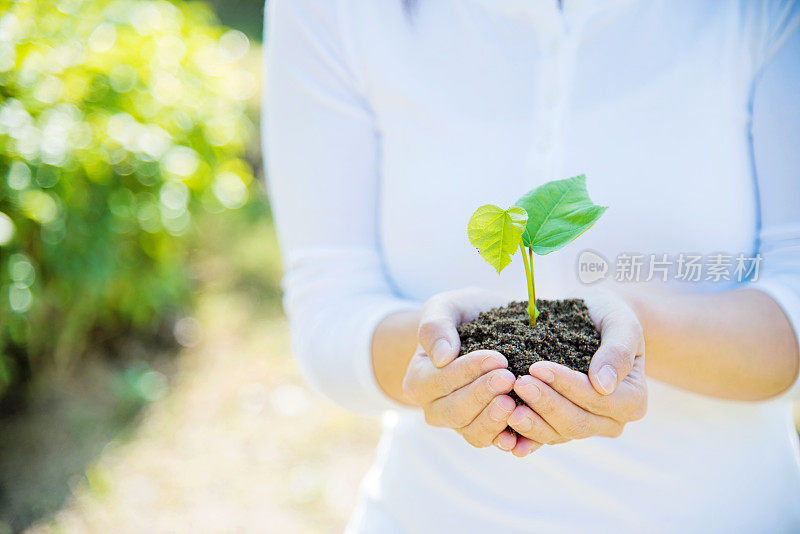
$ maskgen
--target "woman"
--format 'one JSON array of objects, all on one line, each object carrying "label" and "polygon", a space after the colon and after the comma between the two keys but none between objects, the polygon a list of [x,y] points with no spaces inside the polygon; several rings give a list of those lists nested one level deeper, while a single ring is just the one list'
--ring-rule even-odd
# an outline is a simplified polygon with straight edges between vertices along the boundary
[{"label": "woman", "polygon": [[[286,263],[286,300],[297,357],[306,376],[321,392],[353,411],[384,412],[384,436],[348,531],[362,533],[441,532],[800,532],[800,472],[797,439],[791,425],[790,400],[798,398],[798,335],[800,320],[800,5],[789,1],[610,0],[606,2],[526,0],[328,0],[273,0],[269,6],[266,144],[272,200]],[[465,236],[468,217],[482,203],[507,205],[537,184],[586,172],[593,199],[611,208],[591,231],[562,251],[535,259],[538,294],[560,299],[583,291],[575,267],[580,250],[591,249],[616,264],[587,305],[604,339],[587,376],[544,362],[532,366],[530,376],[514,379],[500,353],[480,351],[458,359],[457,324],[498,303],[525,298],[524,276],[516,262],[499,278],[470,247]],[[729,258],[762,256],[745,280],[704,272],[697,282],[661,277],[646,258],[681,258],[690,253]],[[615,271],[638,253],[645,259],[640,277]],[[507,394],[513,389],[528,405],[516,407]]]}]

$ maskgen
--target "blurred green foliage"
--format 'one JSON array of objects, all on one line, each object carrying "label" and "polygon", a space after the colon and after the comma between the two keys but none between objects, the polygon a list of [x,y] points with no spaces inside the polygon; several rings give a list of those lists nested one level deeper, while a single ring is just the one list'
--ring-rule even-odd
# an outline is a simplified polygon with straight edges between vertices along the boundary
[{"label": "blurred green foliage", "polygon": [[226,25],[236,28],[244,32],[249,38],[259,42],[262,40],[265,0],[205,0],[212,6],[222,22]]},{"label": "blurred green foliage", "polygon": [[209,7],[201,3],[129,0],[0,0],[0,391],[26,369],[55,362],[61,366],[85,349],[90,341],[129,331],[153,331],[160,319],[190,303],[192,287],[186,264],[198,235],[194,221],[205,214],[241,208],[255,197],[251,167],[244,158],[246,145],[257,132],[247,113],[247,102],[257,90],[257,78],[242,65],[250,43],[243,33],[221,27]]}]

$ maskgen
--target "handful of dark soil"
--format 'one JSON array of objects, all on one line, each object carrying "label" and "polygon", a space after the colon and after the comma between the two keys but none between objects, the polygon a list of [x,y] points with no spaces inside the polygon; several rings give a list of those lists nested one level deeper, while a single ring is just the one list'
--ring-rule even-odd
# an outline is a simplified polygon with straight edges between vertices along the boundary
[{"label": "handful of dark soil", "polygon": [[[480,314],[477,318],[458,327],[461,343],[460,355],[481,349],[497,350],[508,359],[509,369],[518,377],[528,374],[530,366],[537,361],[545,360],[554,362],[584,373],[588,372],[590,361],[600,345],[600,337],[589,315],[583,299],[549,300],[536,299],[540,313],[535,326],[530,327],[527,311],[527,302],[512,302],[506,307],[496,308]],[[512,392],[511,396],[520,404],[518,397]]]}]

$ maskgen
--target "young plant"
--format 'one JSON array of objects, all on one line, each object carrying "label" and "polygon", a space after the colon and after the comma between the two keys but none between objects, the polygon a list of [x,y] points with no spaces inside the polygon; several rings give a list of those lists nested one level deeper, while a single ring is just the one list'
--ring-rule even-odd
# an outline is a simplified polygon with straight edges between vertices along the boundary
[{"label": "young plant", "polygon": [[529,300],[528,311],[530,326],[535,325],[539,312],[536,305],[533,264],[533,254],[544,255],[556,251],[577,238],[587,230],[600,218],[608,207],[593,204],[587,192],[585,174],[570,178],[548,182],[526,193],[511,207],[505,210],[490,204],[479,207],[468,221],[468,234],[470,243],[477,248],[481,256],[500,273],[511,261],[510,256],[521,250],[526,276]]}]

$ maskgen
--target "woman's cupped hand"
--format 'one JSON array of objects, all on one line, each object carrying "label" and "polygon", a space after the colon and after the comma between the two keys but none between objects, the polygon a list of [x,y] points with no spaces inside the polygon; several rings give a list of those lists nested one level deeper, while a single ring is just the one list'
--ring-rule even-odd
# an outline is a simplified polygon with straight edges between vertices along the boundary
[{"label": "woman's cupped hand", "polygon": [[[469,288],[442,293],[430,298],[423,307],[418,332],[419,346],[408,367],[403,383],[403,392],[408,401],[422,408],[427,424],[455,429],[471,446],[486,447],[491,445],[520,457],[526,456],[541,447],[594,436],[618,437],[627,423],[643,418],[647,408],[647,390],[644,369],[644,344],[642,327],[634,311],[621,297],[609,292],[597,292],[584,296],[591,317],[601,335],[601,344],[591,362],[588,376],[553,362],[541,361],[531,365],[530,374],[518,378],[508,369],[508,360],[497,351],[479,350],[459,357],[460,342],[456,327],[475,318],[480,312],[506,304],[502,298],[484,290]],[[512,390],[526,403],[518,407],[509,394]]]}]

